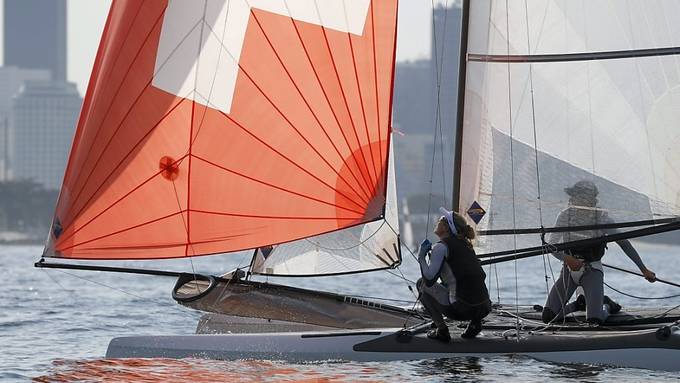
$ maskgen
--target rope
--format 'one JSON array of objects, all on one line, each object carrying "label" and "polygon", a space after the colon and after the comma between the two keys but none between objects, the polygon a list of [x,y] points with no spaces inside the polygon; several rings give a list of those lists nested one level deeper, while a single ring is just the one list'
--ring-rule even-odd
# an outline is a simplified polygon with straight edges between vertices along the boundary
[{"label": "rope", "polygon": [[[644,277],[644,275],[629,270],[606,264],[603,263],[603,266],[609,268],[619,271],[638,276]],[[680,284],[675,283],[667,281],[657,278],[655,278],[655,281],[661,283],[676,287],[680,287]]]},{"label": "rope", "polygon": [[[510,63],[506,63],[507,69],[508,93],[507,95],[508,99],[509,116],[508,123],[509,121],[510,139],[510,155],[511,177],[512,203],[512,214],[513,228],[517,227],[516,222],[515,189],[514,178],[515,174],[514,161],[513,138],[512,104],[512,92],[510,68]],[[514,259],[514,266],[515,292],[515,304],[518,310],[519,297],[518,286],[517,259]],[[510,55],[510,45],[509,38],[510,34],[509,27],[509,15],[506,11],[506,44],[507,54]],[[520,326],[519,318],[516,322],[516,328],[518,336],[517,338],[519,342]],[[517,236],[513,233],[513,246],[516,251],[517,248]],[[506,9],[509,9],[509,2],[505,0]],[[519,317],[519,311],[517,311],[517,317]]]},{"label": "rope", "polygon": [[[429,183],[429,188],[427,214],[427,222],[425,226],[425,230],[424,237],[426,238],[430,231],[431,215],[431,208],[433,193],[433,182],[438,140],[442,146],[443,137],[441,123],[441,72],[443,67],[444,53],[444,46],[442,46],[441,56],[437,58],[438,52],[437,31],[435,17],[435,7],[434,0],[431,0],[432,14],[433,40],[435,71],[436,85],[437,89],[436,98],[435,120],[434,127],[432,156]],[[444,16],[443,35],[446,36],[446,30],[448,14],[448,0],[446,0],[444,11]],[[441,150],[442,162],[442,180],[445,186],[443,145]]]},{"label": "rope", "polygon": [[607,283],[605,282],[604,281],[604,285],[616,292],[625,296],[626,296],[637,299],[644,300],[655,300],[670,299],[680,297],[680,294],[673,295],[669,296],[659,297],[646,297],[638,296],[628,293],[622,291],[613,287]]},{"label": "rope", "polygon": [[[657,316],[658,317],[663,317],[667,314],[679,308],[680,308],[680,305],[677,305],[666,311]],[[677,321],[676,322],[677,324]]]}]

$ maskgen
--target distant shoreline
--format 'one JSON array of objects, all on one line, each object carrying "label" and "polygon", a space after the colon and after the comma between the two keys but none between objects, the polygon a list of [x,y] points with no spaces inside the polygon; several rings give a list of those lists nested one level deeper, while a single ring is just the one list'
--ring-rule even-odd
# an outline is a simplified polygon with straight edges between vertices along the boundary
[{"label": "distant shoreline", "polygon": [[24,239],[22,240],[0,240],[0,245],[15,246],[29,246],[42,245],[44,244],[44,240],[36,239]]},{"label": "distant shoreline", "polygon": [[42,245],[46,242],[44,236],[38,236],[20,232],[12,231],[0,231],[0,245]]}]

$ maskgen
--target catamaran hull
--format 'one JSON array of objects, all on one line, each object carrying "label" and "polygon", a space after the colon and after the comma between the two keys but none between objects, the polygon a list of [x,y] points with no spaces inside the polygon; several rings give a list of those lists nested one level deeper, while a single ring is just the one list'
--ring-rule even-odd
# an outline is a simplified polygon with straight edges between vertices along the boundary
[{"label": "catamaran hull", "polygon": [[666,338],[659,337],[656,331],[638,331],[625,333],[571,334],[546,334],[528,335],[519,340],[498,335],[486,335],[474,340],[455,338],[449,343],[438,342],[426,338],[424,334],[411,335],[400,333],[399,329],[385,329],[374,331],[354,331],[205,335],[173,336],[140,336],[115,338],[110,342],[106,358],[184,358],[193,357],[225,360],[250,359],[301,361],[327,360],[364,361],[408,360],[457,357],[489,357],[512,354],[529,356],[540,360],[564,363],[587,363],[671,371],[680,371],[680,331],[675,327]]}]

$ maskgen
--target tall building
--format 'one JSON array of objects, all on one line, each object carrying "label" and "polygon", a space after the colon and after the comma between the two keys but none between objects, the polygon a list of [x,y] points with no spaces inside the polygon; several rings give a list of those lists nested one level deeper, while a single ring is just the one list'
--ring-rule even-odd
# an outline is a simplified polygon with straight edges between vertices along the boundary
[{"label": "tall building", "polygon": [[0,181],[4,181],[8,179],[9,169],[10,165],[9,158],[9,114],[11,110],[13,97],[16,96],[25,81],[33,80],[34,81],[49,81],[51,77],[49,70],[37,69],[25,69],[14,67],[0,67]]},{"label": "tall building", "polygon": [[66,0],[4,0],[4,65],[28,69],[46,69],[50,71],[54,80],[61,81],[66,81]]},{"label": "tall building", "polygon": [[[453,131],[456,123],[459,65],[462,12],[460,5],[448,7],[440,6],[433,10],[433,28],[431,70],[432,87],[438,94],[440,110],[440,116],[444,130]],[[437,101],[435,92],[435,103]]]},{"label": "tall building", "polygon": [[62,81],[27,81],[18,95],[13,99],[10,122],[10,160],[13,179],[31,179],[41,184],[48,189],[58,189],[61,184],[82,101],[75,84]]},{"label": "tall building", "polygon": [[452,203],[453,178],[455,131],[457,120],[458,81],[459,73],[461,26],[462,20],[462,8],[460,2],[449,7],[439,6],[433,10],[433,27],[431,71],[433,87],[436,91],[435,98],[435,114],[438,119],[437,125],[440,136],[440,162],[435,164],[435,168],[442,166],[445,178],[444,193],[448,206]]},{"label": "tall building", "polygon": [[[458,75],[462,12],[460,1],[449,7],[438,6],[433,11],[431,59],[397,63],[394,90],[393,117],[393,127],[402,134],[395,136],[396,169],[399,179],[397,185],[399,198],[404,198],[418,194],[428,194],[430,187],[433,193],[445,196],[447,205],[451,204],[454,142],[457,110]],[[433,139],[437,135],[436,146]],[[430,185],[430,172],[433,178]]]}]

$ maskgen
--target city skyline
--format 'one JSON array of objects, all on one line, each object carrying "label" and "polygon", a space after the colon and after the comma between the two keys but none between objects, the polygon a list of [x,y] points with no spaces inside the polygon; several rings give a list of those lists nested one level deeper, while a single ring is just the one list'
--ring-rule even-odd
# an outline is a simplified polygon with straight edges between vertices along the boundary
[{"label": "city skyline", "polygon": [[[85,93],[91,70],[111,1],[107,0],[67,0],[67,80],[75,82],[81,95]],[[400,4],[397,56],[397,61],[408,61],[422,59],[429,59],[431,43],[431,28],[432,2],[419,0],[402,0]],[[435,0],[433,4],[451,6],[460,0]],[[4,16],[4,0],[0,0],[0,23]],[[4,45],[0,51],[0,61],[4,64]],[[5,27],[3,23],[0,32]]]}]

